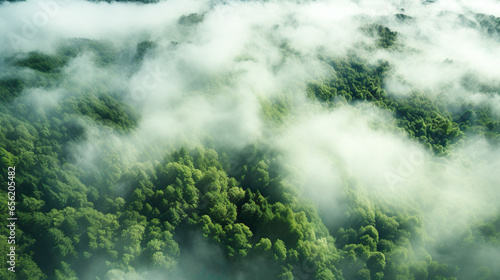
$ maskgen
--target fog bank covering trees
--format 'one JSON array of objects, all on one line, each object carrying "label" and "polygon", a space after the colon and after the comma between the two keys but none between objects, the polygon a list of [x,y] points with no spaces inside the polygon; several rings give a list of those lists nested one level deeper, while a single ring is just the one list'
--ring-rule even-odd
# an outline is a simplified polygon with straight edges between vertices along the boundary
[{"label": "fog bank covering trees", "polygon": [[[7,182],[7,167],[16,166],[16,273],[7,271],[8,228],[0,226],[0,279],[6,279],[362,279],[482,279],[499,279],[500,246],[499,183],[500,153],[500,6],[494,1],[346,1],[29,1],[0,1],[0,182]],[[7,187],[4,183],[0,191],[0,220],[7,221]]]}]

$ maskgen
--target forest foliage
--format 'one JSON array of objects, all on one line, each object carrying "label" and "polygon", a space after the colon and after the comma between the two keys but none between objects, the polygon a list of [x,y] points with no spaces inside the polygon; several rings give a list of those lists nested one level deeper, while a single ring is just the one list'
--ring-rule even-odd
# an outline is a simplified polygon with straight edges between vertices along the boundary
[{"label": "forest foliage", "polygon": [[[401,212],[381,204],[369,204],[352,188],[345,188],[345,212],[337,214],[344,223],[329,227],[322,222],[323,215],[313,203],[298,195],[298,188],[284,178],[278,153],[261,142],[236,152],[215,146],[165,151],[161,163],[149,159],[128,166],[111,153],[101,167],[85,168],[75,163],[77,154],[74,148],[89,137],[88,127],[93,126],[119,134],[133,134],[140,121],[140,115],[115,92],[101,88],[81,94],[64,93],[50,110],[42,110],[25,97],[34,89],[48,89],[63,85],[65,77],[62,70],[69,61],[83,52],[93,52],[96,67],[110,67],[118,58],[118,52],[108,43],[84,39],[67,40],[54,56],[35,51],[10,59],[11,67],[33,71],[33,76],[5,76],[0,79],[0,139],[1,181],[6,182],[6,166],[17,166],[19,228],[18,233],[18,273],[13,274],[4,269],[0,270],[0,279],[119,279],[119,275],[132,272],[154,275],[158,273],[181,276],[182,261],[190,257],[187,249],[193,241],[193,235],[200,236],[208,245],[221,250],[221,259],[203,260],[205,265],[182,272],[187,279],[207,279],[211,276],[233,278],[242,273],[249,279],[402,279],[453,280],[463,276],[460,264],[468,263],[467,251],[480,245],[500,245],[500,220],[498,216],[489,221],[478,221],[463,232],[455,242],[441,245],[442,253],[451,247],[462,253],[462,259],[453,261],[430,249],[420,213],[412,210]],[[368,102],[393,114],[397,127],[437,155],[444,156],[470,132],[483,135],[498,144],[500,124],[488,106],[461,104],[455,111],[442,99],[417,91],[406,98],[396,98],[384,89],[384,81],[392,66],[382,60],[374,66],[352,54],[346,58],[322,58],[335,74],[324,81],[312,82],[307,87],[307,96],[324,104],[324,110],[332,110],[341,104]],[[397,33],[382,25],[369,25],[365,31],[375,37],[377,47],[390,48],[396,43]],[[467,269],[467,279],[497,279],[498,267],[486,265]],[[263,107],[266,113],[274,122],[283,123],[288,112],[287,100]],[[140,63],[148,51],[157,47],[153,41],[138,42],[134,63]],[[179,19],[179,24],[191,25],[203,20],[201,16],[189,15]],[[4,226],[0,230],[0,242],[4,245],[9,231]],[[7,250],[3,245],[0,249],[1,262],[5,265]],[[0,203],[4,208],[7,196],[3,188],[0,192]],[[128,187],[120,192],[114,187],[125,182]],[[1,210],[0,218],[6,220],[6,211]],[[463,83],[478,84],[470,80]]]}]

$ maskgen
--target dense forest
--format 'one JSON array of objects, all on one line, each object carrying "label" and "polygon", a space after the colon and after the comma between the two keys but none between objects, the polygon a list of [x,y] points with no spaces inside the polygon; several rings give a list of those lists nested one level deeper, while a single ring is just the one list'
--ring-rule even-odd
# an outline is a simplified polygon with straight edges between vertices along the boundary
[{"label": "dense forest", "polygon": [[[500,15],[463,6],[464,11],[428,0],[403,8],[394,4],[380,15],[367,15],[371,6],[363,1],[332,4],[328,1],[205,1],[201,4],[189,1],[118,1],[150,4],[78,2],[57,6],[58,12],[73,15],[83,11],[113,18],[137,14],[138,19],[115,20],[94,31],[57,15],[21,48],[7,44],[25,23],[17,19],[11,30],[1,27],[0,60],[0,221],[0,279],[180,279],[347,279],[442,280],[465,279],[491,280],[500,278],[500,211],[498,207],[500,124],[500,79],[498,65],[486,64],[498,61]],[[491,49],[483,61],[484,48],[471,55],[477,65],[450,51],[445,58],[431,52],[448,30],[464,29],[463,46],[472,38]],[[27,9],[37,8],[35,0],[22,3],[0,3],[0,19]],[[9,270],[10,251],[8,218],[14,208],[16,218],[15,245],[15,273]],[[7,185],[15,181],[15,208],[11,207]],[[425,14],[443,25],[427,31]],[[333,11],[344,7],[351,17]],[[84,31],[68,37],[68,30]],[[157,21],[142,18],[150,13]],[[308,21],[317,12],[317,21]],[[325,9],[333,15],[320,14]]]}]

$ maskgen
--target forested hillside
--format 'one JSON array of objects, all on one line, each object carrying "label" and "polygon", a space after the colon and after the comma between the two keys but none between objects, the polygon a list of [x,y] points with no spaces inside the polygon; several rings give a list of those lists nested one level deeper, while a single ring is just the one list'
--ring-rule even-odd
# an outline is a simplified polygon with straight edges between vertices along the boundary
[{"label": "forested hillside", "polygon": [[[417,280],[500,279],[500,222],[498,169],[500,165],[500,40],[499,35],[500,11],[493,0],[481,5],[459,1],[428,1],[412,3],[393,1],[168,1],[85,1],[63,2],[9,1],[0,3],[0,212],[0,279],[125,279],[312,279],[331,280],[372,279]],[[16,217],[14,236],[9,226],[12,217]],[[9,193],[11,184],[15,181],[15,194]],[[41,25],[41,14],[48,20]]]}]

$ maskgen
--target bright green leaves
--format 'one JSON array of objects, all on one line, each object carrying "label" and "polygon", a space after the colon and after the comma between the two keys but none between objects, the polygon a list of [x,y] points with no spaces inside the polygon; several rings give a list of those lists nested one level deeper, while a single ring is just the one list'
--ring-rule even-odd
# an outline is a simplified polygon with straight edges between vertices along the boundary
[{"label": "bright green leaves", "polygon": [[38,52],[29,52],[27,57],[19,60],[14,63],[15,66],[21,67],[25,67],[33,69],[42,72],[50,72],[59,71],[68,61],[67,57],[53,56],[49,55]]},{"label": "bright green leaves", "polygon": [[[272,244],[272,242],[267,238],[261,238],[259,242],[255,245],[255,250],[258,254],[263,255],[271,250]],[[283,245],[284,247],[284,244]]]},{"label": "bright green leaves", "polygon": [[371,253],[366,263],[368,268],[371,271],[378,272],[382,272],[384,269],[386,265],[385,258],[384,254],[380,252],[373,252],[375,253]]},{"label": "bright green leaves", "polygon": [[85,95],[85,96],[77,98],[73,101],[69,101],[67,105],[74,108],[79,113],[101,124],[112,127],[119,131],[126,131],[136,126],[138,119],[136,112],[129,106],[122,102],[117,101],[116,99],[109,95],[103,95],[99,96],[93,95]]},{"label": "bright green leaves", "polygon": [[286,255],[287,251],[285,244],[282,240],[278,239],[274,242],[272,249],[273,247],[274,257],[275,259],[283,261],[286,259]]},{"label": "bright green leaves", "polygon": [[124,230],[121,235],[120,239],[121,243],[123,250],[123,259],[125,265],[129,265],[129,262],[133,260],[135,256],[138,256],[141,252],[141,243],[145,229],[145,227],[139,224],[136,224]]},{"label": "bright green leaves", "polygon": [[19,78],[4,78],[0,79],[0,100],[2,103],[5,102],[9,102],[13,100],[20,95],[24,88],[24,84],[22,82]]},{"label": "bright green leaves", "polygon": [[225,248],[226,248],[228,256],[231,257],[235,256],[244,257],[247,255],[248,251],[253,246],[249,242],[249,240],[253,235],[249,228],[245,224],[239,223],[234,224],[230,224],[224,227],[225,236],[226,244]]},{"label": "bright green leaves", "polygon": [[110,42],[93,40],[89,39],[81,38],[73,38],[65,41],[61,44],[58,50],[58,54],[64,57],[69,58],[73,58],[84,53],[93,53],[94,61],[97,66],[104,67],[108,66],[115,62],[118,57],[118,51]]},{"label": "bright green leaves", "polygon": [[368,36],[375,37],[376,41],[375,40],[377,48],[378,47],[387,49],[395,45],[397,38],[398,33],[389,29],[390,28],[377,24],[372,24],[364,27],[362,29]]},{"label": "bright green leaves", "polygon": [[388,62],[381,62],[376,66],[371,66],[361,59],[352,56],[347,59],[334,60],[329,62],[336,74],[330,80],[323,83],[310,83],[308,89],[308,96],[320,100],[330,107],[335,107],[338,102],[349,102],[362,100],[374,103],[378,107],[395,113],[397,125],[405,130],[411,137],[425,145],[439,155],[445,155],[449,146],[461,139],[464,135],[459,126],[453,119],[452,115],[447,109],[442,100],[419,93],[415,93],[406,98],[394,99],[388,96],[383,87],[383,80],[389,68]]},{"label": "bright green leaves", "polygon": [[0,148],[0,161],[2,165],[3,168],[15,166],[18,161],[17,157],[13,155],[13,154],[2,148]]}]

